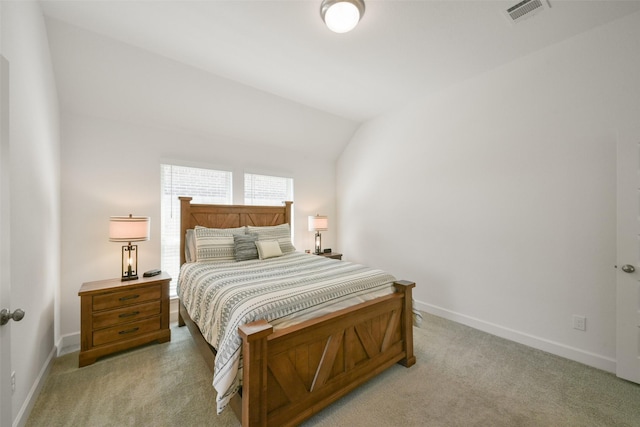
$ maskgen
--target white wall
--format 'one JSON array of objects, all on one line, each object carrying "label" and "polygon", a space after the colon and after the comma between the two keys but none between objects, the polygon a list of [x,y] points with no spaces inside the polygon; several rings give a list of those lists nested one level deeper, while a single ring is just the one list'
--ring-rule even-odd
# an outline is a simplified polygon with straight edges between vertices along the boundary
[{"label": "white wall", "polygon": [[119,121],[184,131],[214,138],[225,135],[255,144],[273,146],[301,152],[313,151],[316,157],[335,159],[354,133],[358,123],[261,91],[124,43],[48,18],[47,27],[59,92],[61,108],[65,111],[114,119]]},{"label": "white wall", "polygon": [[[255,144],[250,146],[245,142],[227,137],[203,137],[190,134],[69,113],[62,113],[62,258],[61,301],[61,332],[67,336],[65,346],[79,343],[80,312],[78,290],[83,282],[118,277],[121,255],[120,245],[108,241],[108,216],[125,214],[151,216],[151,241],[138,243],[139,253],[138,266],[139,272],[160,267],[160,163],[173,161],[186,165],[217,168],[234,171],[234,180],[240,179],[245,171],[294,177],[295,244],[298,250],[312,249],[314,236],[307,229],[307,216],[320,212],[335,217],[335,170],[333,162],[296,153],[286,149]],[[334,231],[325,232],[327,246],[334,241]],[[234,203],[242,204],[244,200],[235,200]]]},{"label": "white wall", "polygon": [[56,338],[55,305],[60,279],[59,261],[60,239],[59,127],[58,102],[45,27],[39,4],[35,2],[3,2],[2,52],[10,64],[10,108],[11,264],[11,300],[13,308],[23,308],[26,314],[22,322],[12,322],[11,349],[12,370],[16,372],[16,390],[12,397],[12,410],[15,426],[24,423],[29,411],[30,398],[42,384],[44,371],[55,354],[54,347]]},{"label": "white wall", "polygon": [[[360,129],[337,163],[337,192],[340,247],[349,258],[387,269],[399,277],[417,282],[415,294],[419,307],[478,328],[611,371],[615,369],[615,261],[616,127],[640,118],[640,14],[636,14],[541,51],[366,124]],[[587,332],[572,329],[572,314],[587,316]]]},{"label": "white wall", "polygon": [[[83,282],[120,276],[120,245],[108,241],[108,216],[129,214],[151,216],[151,241],[139,243],[139,271],[160,267],[160,163],[175,163],[189,166],[217,168],[234,171],[234,188],[245,172],[294,177],[295,244],[299,250],[313,248],[312,234],[307,231],[306,216],[320,213],[335,218],[335,157],[339,146],[350,138],[358,125],[354,122],[292,102],[210,74],[149,52],[52,19],[47,19],[47,27],[62,110],[62,243],[60,323],[65,347],[79,345],[80,312],[78,290]],[[335,229],[323,234],[324,245],[328,247],[334,241]]]}]

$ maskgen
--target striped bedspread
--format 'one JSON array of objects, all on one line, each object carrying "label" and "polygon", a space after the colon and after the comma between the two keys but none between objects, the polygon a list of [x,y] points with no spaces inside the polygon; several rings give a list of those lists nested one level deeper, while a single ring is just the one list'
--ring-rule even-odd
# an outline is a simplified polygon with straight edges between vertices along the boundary
[{"label": "striped bedspread", "polygon": [[192,318],[199,327],[204,337],[217,351],[214,368],[213,385],[217,392],[217,412],[221,412],[241,386],[241,351],[242,341],[238,333],[238,326],[264,318],[276,328],[290,325],[292,317],[300,321],[351,305],[392,293],[394,277],[382,271],[343,261],[339,261],[319,256],[294,252],[276,258],[235,262],[199,262],[183,264],[178,281],[178,295]]}]

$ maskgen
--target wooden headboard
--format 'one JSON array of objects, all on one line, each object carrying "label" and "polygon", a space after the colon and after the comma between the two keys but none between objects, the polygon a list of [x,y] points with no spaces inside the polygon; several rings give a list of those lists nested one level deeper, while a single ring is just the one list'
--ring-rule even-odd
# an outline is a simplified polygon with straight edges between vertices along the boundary
[{"label": "wooden headboard", "polygon": [[249,225],[254,226],[269,226],[287,223],[291,224],[291,207],[293,202],[287,201],[281,206],[224,205],[191,204],[192,197],[179,197],[181,204],[180,261],[181,266],[185,261],[185,240],[186,230],[193,229],[196,225],[213,228],[231,228]]}]

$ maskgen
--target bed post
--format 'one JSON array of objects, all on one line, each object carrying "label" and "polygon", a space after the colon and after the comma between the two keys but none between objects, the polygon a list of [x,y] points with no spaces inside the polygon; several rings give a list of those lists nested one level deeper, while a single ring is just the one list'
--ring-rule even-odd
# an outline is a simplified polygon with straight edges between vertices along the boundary
[{"label": "bed post", "polygon": [[403,303],[403,315],[401,321],[401,327],[403,339],[403,344],[406,357],[398,362],[399,363],[406,367],[410,367],[416,363],[416,359],[413,353],[413,305],[412,290],[415,286],[414,282],[404,280],[393,282],[397,292],[400,292],[404,294]]},{"label": "bed post", "polygon": [[267,337],[273,333],[273,327],[264,320],[259,320],[252,323],[240,326],[239,333],[243,340],[243,375],[242,398],[242,426],[267,426],[267,372],[268,366]]},{"label": "bed post", "polygon": [[179,197],[181,205],[180,228],[180,266],[186,262],[185,251],[185,234],[187,229],[189,228],[188,223],[190,215],[190,204],[193,197]]},{"label": "bed post", "polygon": [[283,222],[290,224],[291,226],[291,213],[292,201],[285,201],[285,221]]},{"label": "bed post", "polygon": [[[179,251],[180,255],[180,266],[186,262],[185,249],[185,234],[188,227],[187,222],[190,215],[190,203],[192,199],[191,197],[179,197],[181,205],[180,228],[181,235],[180,236],[180,247]],[[182,313],[179,309],[178,314],[178,324],[180,327],[185,326],[185,322],[182,315]]]}]

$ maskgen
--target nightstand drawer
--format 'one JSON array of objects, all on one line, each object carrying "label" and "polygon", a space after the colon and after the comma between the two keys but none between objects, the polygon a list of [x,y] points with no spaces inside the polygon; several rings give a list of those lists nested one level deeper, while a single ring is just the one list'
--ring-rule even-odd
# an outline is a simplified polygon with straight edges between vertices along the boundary
[{"label": "nightstand drawer", "polygon": [[160,316],[136,322],[100,330],[93,333],[93,346],[97,346],[110,343],[116,341],[132,338],[142,334],[159,330],[161,326]]},{"label": "nightstand drawer", "polygon": [[161,288],[160,286],[151,286],[149,287],[137,288],[129,290],[93,296],[93,300],[92,307],[93,311],[97,311],[125,306],[153,300],[160,300],[162,295]]},{"label": "nightstand drawer", "polygon": [[136,321],[148,317],[161,314],[161,303],[159,300],[153,302],[131,306],[104,312],[93,315],[92,324],[93,329],[99,329],[124,323]]}]

